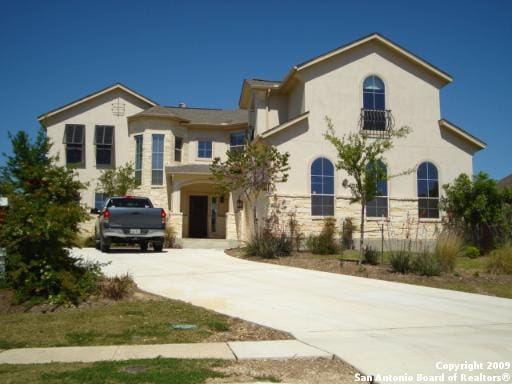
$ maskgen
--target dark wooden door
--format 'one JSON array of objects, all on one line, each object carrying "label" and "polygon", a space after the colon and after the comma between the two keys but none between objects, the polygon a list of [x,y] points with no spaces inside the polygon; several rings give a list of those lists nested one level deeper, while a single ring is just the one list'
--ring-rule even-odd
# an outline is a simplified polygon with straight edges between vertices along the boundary
[{"label": "dark wooden door", "polygon": [[206,238],[207,236],[208,196],[190,196],[189,205],[189,237],[194,238]]}]

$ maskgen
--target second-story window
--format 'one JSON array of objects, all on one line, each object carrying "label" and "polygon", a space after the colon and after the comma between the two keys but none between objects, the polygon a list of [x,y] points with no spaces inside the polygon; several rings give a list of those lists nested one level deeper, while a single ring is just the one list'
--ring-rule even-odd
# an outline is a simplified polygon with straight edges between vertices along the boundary
[{"label": "second-story window", "polygon": [[206,159],[212,158],[212,140],[199,140],[198,143],[198,153],[197,157],[200,158],[208,158]]},{"label": "second-story window", "polygon": [[180,137],[175,137],[174,152],[174,161],[179,162],[183,161],[182,160],[182,159],[183,139]]},{"label": "second-story window", "polygon": [[164,146],[164,135],[160,134],[153,134],[152,137],[152,185],[162,185],[163,183]]},{"label": "second-story window", "polygon": [[385,93],[385,89],[384,82],[379,77],[371,75],[365,79],[363,85],[363,106],[364,122],[363,129],[370,130],[382,131],[386,129]]},{"label": "second-story window", "polygon": [[230,138],[230,150],[243,150],[245,144],[246,138],[245,132],[234,132],[236,133],[231,133]]},{"label": "second-story window", "polygon": [[113,164],[114,153],[113,149],[114,135],[114,127],[105,125],[96,125],[95,130],[95,135],[96,155],[96,165],[105,166],[109,166]]},{"label": "second-story window", "polygon": [[136,135],[135,137],[134,135],[135,141],[135,179],[137,184],[141,186],[142,178],[142,172],[143,150],[143,136],[141,135]]},{"label": "second-story window", "polygon": [[85,126],[76,124],[68,124],[65,128],[65,132],[64,143],[66,146],[66,164],[70,166],[79,167],[83,167],[85,164],[85,153],[84,149],[85,135]]}]

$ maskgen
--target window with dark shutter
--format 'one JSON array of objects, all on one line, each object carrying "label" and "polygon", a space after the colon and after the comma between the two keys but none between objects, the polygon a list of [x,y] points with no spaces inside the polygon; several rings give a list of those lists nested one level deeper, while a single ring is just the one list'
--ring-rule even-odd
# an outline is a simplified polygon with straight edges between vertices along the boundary
[{"label": "window with dark shutter", "polygon": [[85,163],[84,149],[85,127],[84,125],[72,124],[67,124],[65,128],[64,144],[66,145],[66,164],[76,167],[83,167]]},{"label": "window with dark shutter", "polygon": [[113,154],[114,132],[114,127],[105,125],[96,125],[95,130],[95,140],[94,144],[96,145],[96,165],[104,166],[108,166],[113,164]]}]

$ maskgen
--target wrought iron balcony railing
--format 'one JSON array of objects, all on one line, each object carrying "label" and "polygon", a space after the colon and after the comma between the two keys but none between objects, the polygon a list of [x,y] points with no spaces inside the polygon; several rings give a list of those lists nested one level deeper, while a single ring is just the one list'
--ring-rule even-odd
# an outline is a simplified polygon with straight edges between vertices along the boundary
[{"label": "wrought iron balcony railing", "polygon": [[360,116],[360,130],[370,137],[381,138],[389,137],[389,135],[394,126],[394,120],[390,110],[378,110],[366,109],[362,108]]}]

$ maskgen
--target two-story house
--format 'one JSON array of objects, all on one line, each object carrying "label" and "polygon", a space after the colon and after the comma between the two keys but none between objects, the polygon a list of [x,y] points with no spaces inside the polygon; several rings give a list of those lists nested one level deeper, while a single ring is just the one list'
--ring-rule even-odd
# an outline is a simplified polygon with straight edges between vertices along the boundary
[{"label": "two-story house", "polygon": [[243,146],[245,138],[259,136],[282,151],[290,153],[290,169],[288,182],[277,185],[277,197],[285,201],[288,212],[294,212],[305,234],[320,231],[324,217],[334,217],[340,222],[349,216],[358,222],[360,207],[349,203],[351,193],[342,185],[347,175],[335,169],[336,151],[325,139],[326,116],[332,120],[337,135],[364,131],[376,140],[387,135],[392,128],[408,126],[413,130],[406,138],[399,140],[386,156],[384,165],[389,175],[408,172],[379,185],[379,196],[366,206],[369,231],[376,230],[379,223],[386,222],[395,228],[403,228],[411,220],[422,223],[426,236],[430,236],[441,224],[439,204],[441,185],[451,181],[461,173],[471,174],[473,154],[486,147],[483,142],[441,116],[440,90],[453,80],[450,75],[378,34],[373,34],[292,67],[282,81],[250,80],[243,81],[238,110],[227,110],[161,106],[119,83],[38,117],[54,144],[53,151],[60,154],[60,161],[76,167],[82,180],[91,183],[82,197],[84,205],[100,207],[104,198],[97,189],[96,180],[102,169],[129,162],[134,163],[140,186],[134,193],[150,197],[156,204],[169,210],[171,223],[181,237],[206,237],[244,240],[249,226],[244,210],[251,209],[234,194],[219,195],[210,178],[209,165],[215,157],[226,158],[226,151]]}]

